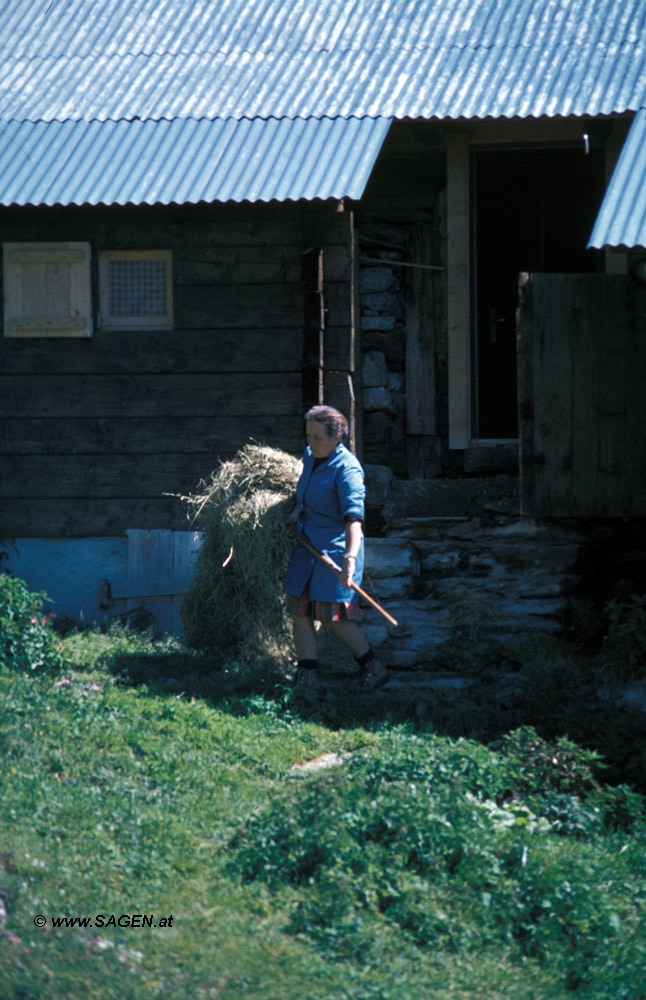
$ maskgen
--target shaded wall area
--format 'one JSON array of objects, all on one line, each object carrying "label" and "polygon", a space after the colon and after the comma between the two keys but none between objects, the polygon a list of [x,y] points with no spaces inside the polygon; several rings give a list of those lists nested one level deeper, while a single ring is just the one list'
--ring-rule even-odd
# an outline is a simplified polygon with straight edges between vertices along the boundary
[{"label": "shaded wall area", "polygon": [[[86,240],[91,246],[93,336],[86,338],[44,337],[0,338],[0,409],[3,420],[0,461],[1,537],[78,537],[117,536],[134,527],[177,530],[188,527],[183,505],[174,495],[192,491],[200,480],[251,438],[299,454],[303,445],[303,250],[347,235],[334,236],[335,217],[328,204],[299,204],[112,207],[18,208],[1,212],[2,242],[54,243]],[[103,329],[99,323],[98,255],[102,250],[163,249],[172,251],[173,329]],[[336,268],[336,299],[343,299],[345,272]]]}]

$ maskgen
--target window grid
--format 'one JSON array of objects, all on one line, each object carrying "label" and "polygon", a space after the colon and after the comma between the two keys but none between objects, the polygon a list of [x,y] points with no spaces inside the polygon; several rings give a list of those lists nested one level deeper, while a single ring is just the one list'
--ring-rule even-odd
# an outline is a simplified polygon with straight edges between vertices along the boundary
[{"label": "window grid", "polygon": [[110,260],[109,265],[109,315],[114,318],[163,317],[167,316],[166,285],[166,262],[153,260]]}]

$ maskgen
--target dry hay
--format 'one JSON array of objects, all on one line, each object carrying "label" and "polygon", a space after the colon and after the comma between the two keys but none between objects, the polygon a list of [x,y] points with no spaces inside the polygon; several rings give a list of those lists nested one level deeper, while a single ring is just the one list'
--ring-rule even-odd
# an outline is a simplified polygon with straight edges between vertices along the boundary
[{"label": "dry hay", "polygon": [[190,645],[211,650],[221,657],[271,655],[284,661],[292,656],[291,633],[282,598],[286,563],[293,544],[285,530],[285,521],[295,504],[295,491],[302,463],[284,451],[249,443],[198,486],[195,495],[182,498],[188,503],[190,516],[196,527],[205,531],[204,544],[199,557],[195,579],[184,599],[181,610],[185,639]]}]

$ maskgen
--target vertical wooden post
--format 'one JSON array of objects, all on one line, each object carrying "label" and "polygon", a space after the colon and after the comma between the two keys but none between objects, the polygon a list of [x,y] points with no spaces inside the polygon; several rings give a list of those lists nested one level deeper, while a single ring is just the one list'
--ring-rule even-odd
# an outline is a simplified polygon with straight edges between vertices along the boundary
[{"label": "vertical wooden post", "polygon": [[626,506],[631,517],[646,518],[646,435],[643,430],[646,425],[646,394],[644,390],[646,383],[646,287],[633,279],[628,284],[626,294],[627,310],[626,354],[628,361],[626,376],[627,381],[626,392],[627,415],[626,426],[626,446],[628,462],[626,494]]},{"label": "vertical wooden post", "polygon": [[[406,409],[408,474],[411,479],[431,478],[440,474],[441,466],[436,424],[435,343],[433,288],[432,272],[415,268],[407,284],[406,319],[407,323],[406,344]],[[414,261],[422,265],[431,263],[431,243],[428,225],[418,224],[415,228],[414,251]]]},{"label": "vertical wooden post", "polygon": [[358,345],[357,266],[353,213],[340,205],[326,230],[324,242],[325,266],[324,284],[325,298],[325,356],[323,376],[324,388],[324,402],[337,408],[346,415],[350,426],[349,445],[355,451],[361,434],[357,429],[357,414],[360,405],[355,388],[355,369],[357,362]]},{"label": "vertical wooden post", "polygon": [[303,313],[303,355],[302,402],[304,411],[312,406],[323,402],[324,394],[323,375],[324,363],[325,310],[323,290],[323,250],[316,248],[310,248],[304,252],[302,262]]},{"label": "vertical wooden post", "polygon": [[[604,145],[605,166],[605,188],[608,187],[629,130],[630,122],[622,120],[613,122],[610,128],[610,132]],[[605,273],[610,274],[628,274],[628,253],[625,247],[612,247],[606,246],[604,250],[605,260]]]},{"label": "vertical wooden post", "polygon": [[[353,410],[351,426],[351,446],[356,455],[363,461],[364,438],[363,433],[363,399],[361,369],[361,314],[359,276],[359,244],[358,233],[352,223],[351,238],[351,265],[350,269],[351,291],[351,345],[353,380]],[[353,215],[350,220],[353,224]]]},{"label": "vertical wooden post", "polygon": [[471,362],[470,310],[469,206],[469,139],[468,135],[455,134],[447,136],[447,279],[448,301],[448,371],[449,449],[466,449],[470,438]]},{"label": "vertical wooden post", "polygon": [[532,287],[530,274],[522,272],[519,276],[519,298],[516,317],[517,345],[518,415],[519,439],[519,477],[520,511],[523,516],[530,516],[536,514],[536,490],[535,415],[534,358],[535,340],[531,312],[531,295]]}]

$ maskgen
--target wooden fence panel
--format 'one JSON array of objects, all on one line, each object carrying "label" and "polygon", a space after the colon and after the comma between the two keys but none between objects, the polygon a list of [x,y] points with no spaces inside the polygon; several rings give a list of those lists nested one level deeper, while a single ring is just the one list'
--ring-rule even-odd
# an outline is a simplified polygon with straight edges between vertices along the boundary
[{"label": "wooden fence panel", "polygon": [[522,513],[548,517],[609,517],[644,516],[646,499],[644,487],[646,400],[646,349],[644,345],[643,298],[627,275],[565,275],[535,274],[522,276],[518,317],[518,350]]}]

